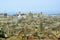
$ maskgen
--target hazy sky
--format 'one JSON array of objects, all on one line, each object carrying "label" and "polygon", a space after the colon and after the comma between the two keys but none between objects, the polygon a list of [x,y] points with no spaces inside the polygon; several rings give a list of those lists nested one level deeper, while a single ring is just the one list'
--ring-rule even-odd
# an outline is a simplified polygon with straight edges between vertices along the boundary
[{"label": "hazy sky", "polygon": [[34,12],[42,12],[40,11],[50,13],[55,13],[60,12],[60,0],[0,0],[0,13],[3,12],[8,12],[6,13],[15,12],[19,12],[17,11],[26,12],[31,12],[29,11]]}]

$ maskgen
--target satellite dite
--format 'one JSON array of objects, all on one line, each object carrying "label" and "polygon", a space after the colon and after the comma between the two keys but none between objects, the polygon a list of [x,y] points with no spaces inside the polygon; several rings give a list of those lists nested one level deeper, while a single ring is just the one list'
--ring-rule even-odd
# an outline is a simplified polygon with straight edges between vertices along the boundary
[{"label": "satellite dite", "polygon": [[23,16],[21,14],[17,14],[17,17],[19,20],[23,18]]}]

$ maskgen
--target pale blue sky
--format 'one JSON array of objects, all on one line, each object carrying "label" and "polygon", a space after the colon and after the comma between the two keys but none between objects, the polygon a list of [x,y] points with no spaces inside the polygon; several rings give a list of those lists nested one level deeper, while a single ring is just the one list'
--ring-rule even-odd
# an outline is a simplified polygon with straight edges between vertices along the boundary
[{"label": "pale blue sky", "polygon": [[60,0],[0,0],[0,13],[3,12],[7,12],[8,13],[21,11],[22,12],[31,12],[29,11],[34,12],[42,12],[40,11],[50,13],[55,13],[60,12]]}]

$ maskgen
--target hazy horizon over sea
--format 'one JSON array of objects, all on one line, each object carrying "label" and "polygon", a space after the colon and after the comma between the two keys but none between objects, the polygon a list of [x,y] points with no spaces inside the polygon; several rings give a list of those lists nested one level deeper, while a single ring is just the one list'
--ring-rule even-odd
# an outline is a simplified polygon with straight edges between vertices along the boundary
[{"label": "hazy horizon over sea", "polygon": [[[58,12],[43,12],[41,13],[43,14],[54,15],[60,16],[60,13]],[[0,12],[0,14],[3,13],[3,14],[6,13],[9,15],[13,15],[17,13],[18,13],[20,12]],[[30,13],[28,12],[21,12],[21,14],[25,13],[23,14]],[[39,12],[31,12],[31,13],[35,14],[33,13],[38,13],[38,14],[42,12]]]}]

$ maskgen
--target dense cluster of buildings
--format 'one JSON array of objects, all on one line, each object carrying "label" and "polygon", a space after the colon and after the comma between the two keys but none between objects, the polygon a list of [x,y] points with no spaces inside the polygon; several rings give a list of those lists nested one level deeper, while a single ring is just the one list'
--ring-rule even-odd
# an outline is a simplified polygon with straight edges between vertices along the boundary
[{"label": "dense cluster of buildings", "polygon": [[[37,27],[38,33],[38,35],[42,35],[39,33],[43,33],[43,34],[47,32],[47,34],[53,35],[52,34],[56,35],[54,36],[53,37],[57,36],[56,37],[58,38],[60,34],[59,35],[60,31],[60,28],[59,30],[60,27],[59,28],[60,25],[60,17],[58,16],[53,16],[46,14],[41,14],[43,13],[37,14],[38,13],[34,14],[30,13],[24,14],[17,13],[17,14],[12,16],[10,15],[4,14],[0,14],[0,27],[3,28],[4,32],[9,36],[13,35],[17,35],[22,32],[25,32],[22,34],[27,35],[32,34],[32,35],[36,32],[34,31]],[[46,38],[49,36],[45,35],[43,35],[47,37]],[[53,33],[51,34],[49,33]],[[1,23],[1,21],[2,21],[2,22]],[[48,39],[49,39],[49,38],[48,37]]]}]

